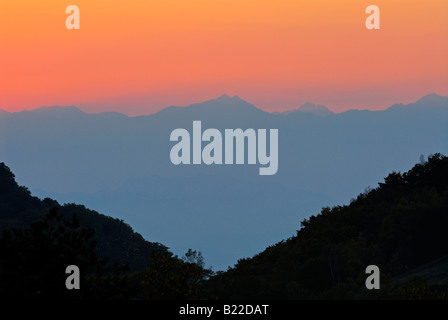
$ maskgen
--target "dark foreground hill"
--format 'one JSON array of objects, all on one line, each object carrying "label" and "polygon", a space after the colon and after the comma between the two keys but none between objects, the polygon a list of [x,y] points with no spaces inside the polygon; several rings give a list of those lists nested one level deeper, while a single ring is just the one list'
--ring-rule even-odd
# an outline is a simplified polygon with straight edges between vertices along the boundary
[{"label": "dark foreground hill", "polygon": [[[448,299],[446,260],[448,249],[448,158],[436,153],[404,174],[393,172],[377,188],[363,192],[348,205],[325,208],[317,215],[303,221],[297,235],[269,247],[252,258],[242,259],[233,267],[213,275],[211,271],[204,268],[202,254],[189,250],[182,259],[175,257],[161,244],[147,242],[122,221],[101,215],[82,206],[71,205],[59,206],[54,200],[33,198],[26,188],[18,186],[12,173],[4,164],[0,164],[0,229],[7,230],[0,239],[0,281],[9,283],[11,289],[21,289],[34,297],[45,298],[44,292],[33,289],[29,283],[42,286],[40,279],[56,279],[53,286],[44,286],[49,297],[54,297],[57,290],[72,299],[63,285],[64,273],[55,276],[53,271],[60,269],[61,257],[80,256],[87,267],[92,267],[90,277],[82,280],[83,286],[90,285],[93,291],[79,290],[83,294],[79,298],[124,298],[134,296],[156,299],[308,299],[420,298]],[[90,243],[93,235],[98,239],[96,250],[99,257],[109,256],[112,262],[127,263],[142,272],[134,273],[130,286],[123,284],[115,269],[107,269],[111,276],[107,278],[95,268],[102,265],[92,254]],[[369,291],[365,286],[367,265],[377,265],[381,272],[381,289]],[[70,222],[58,223],[55,207]],[[77,230],[78,224],[95,231],[91,233]],[[0,296],[10,295],[3,284],[0,288]],[[10,228],[21,228],[27,231],[12,233]],[[79,224],[71,219],[73,212],[79,217]],[[55,248],[59,250],[57,256],[51,251]],[[22,291],[17,291],[18,296],[23,297]]]},{"label": "dark foreground hill", "polygon": [[[394,172],[388,175],[378,187],[361,194],[348,205],[325,208],[317,215],[303,221],[297,235],[270,247],[252,258],[239,260],[235,266],[213,277],[204,289],[212,296],[229,299],[249,299],[254,298],[277,299],[362,298],[368,297],[385,298],[448,298],[448,288],[445,281],[447,272],[436,268],[443,268],[443,263],[427,263],[433,261],[446,261],[442,258],[448,254],[448,157],[437,154],[417,165],[404,174]],[[368,265],[377,265],[381,273],[381,289],[370,291],[366,289],[365,283],[367,276],[365,272]],[[438,275],[437,281],[425,278],[428,273]]]},{"label": "dark foreground hill", "polygon": [[32,223],[43,219],[47,212],[54,207],[59,207],[59,212],[64,219],[71,220],[74,213],[78,219],[81,226],[87,228],[93,229],[97,243],[96,247],[99,258],[108,257],[111,262],[129,266],[131,272],[148,267],[150,263],[149,257],[154,250],[167,250],[163,245],[146,241],[141,235],[133,231],[131,227],[123,221],[118,219],[112,218],[94,211],[88,209],[82,205],[68,204],[61,206],[55,201],[48,198],[43,200],[32,196],[26,187],[20,186],[16,183],[14,174],[10,170],[4,163],[0,163],[0,232],[14,228],[24,228],[30,226]]},{"label": "dark foreground hill", "polygon": [[[161,244],[148,242],[123,221],[109,217],[88,209],[81,205],[69,204],[61,206],[55,201],[48,198],[42,200],[32,196],[27,188],[17,184],[14,175],[4,163],[0,163],[0,299],[140,299],[145,297],[149,299],[185,299],[198,297],[200,283],[211,275],[211,270],[205,268],[204,260],[200,252],[189,249],[181,259]],[[66,268],[73,265],[80,269],[80,290],[67,290],[66,283],[68,276]]]}]

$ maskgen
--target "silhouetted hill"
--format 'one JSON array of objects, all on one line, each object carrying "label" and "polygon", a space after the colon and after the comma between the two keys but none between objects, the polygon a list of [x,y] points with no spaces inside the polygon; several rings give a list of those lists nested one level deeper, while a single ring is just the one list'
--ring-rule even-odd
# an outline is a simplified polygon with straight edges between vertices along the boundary
[{"label": "silhouetted hill", "polygon": [[[226,299],[273,298],[289,299],[302,298],[417,298],[446,297],[446,287],[442,282],[447,276],[446,270],[439,270],[446,265],[448,235],[446,231],[448,226],[448,158],[439,154],[430,157],[427,162],[418,164],[406,173],[391,172],[377,188],[362,193],[348,205],[325,208],[317,215],[303,221],[297,235],[269,247],[264,251],[251,258],[239,260],[235,266],[211,279],[206,287],[211,295]],[[366,267],[373,264],[379,266],[381,273],[381,289],[370,293],[365,287]],[[435,274],[439,285],[434,287],[421,280],[402,283],[416,276],[424,277],[426,272],[430,273],[428,280]]]},{"label": "silhouetted hill", "polygon": [[150,260],[149,258],[153,250],[163,251],[167,248],[158,243],[152,243],[147,241],[139,234],[133,231],[131,227],[122,220],[112,218],[89,209],[81,205],[69,204],[61,206],[55,201],[48,198],[42,200],[32,196],[26,187],[20,186],[16,183],[14,174],[11,171],[4,163],[0,163],[0,232],[14,228],[24,228],[29,226],[33,223],[42,219],[49,210],[54,207],[59,207],[59,212],[70,221],[74,213],[79,220],[82,227],[92,228],[95,232],[95,237],[97,241],[97,248],[99,257],[109,257],[111,262],[123,265],[128,264],[131,271],[139,270],[149,266]]}]

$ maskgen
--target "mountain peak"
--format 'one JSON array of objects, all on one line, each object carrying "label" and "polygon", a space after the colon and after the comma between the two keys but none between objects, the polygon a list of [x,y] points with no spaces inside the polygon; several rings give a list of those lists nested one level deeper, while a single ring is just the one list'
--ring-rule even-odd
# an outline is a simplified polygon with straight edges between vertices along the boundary
[{"label": "mountain peak", "polygon": [[298,108],[282,112],[280,112],[280,114],[287,115],[301,113],[307,113],[322,117],[333,115],[334,113],[326,107],[322,105],[318,105],[308,102],[307,102]]},{"label": "mountain peak", "polygon": [[232,97],[225,93],[220,96],[214,99],[208,100],[209,101],[218,100],[216,101],[231,102],[243,102],[247,103],[247,102],[236,95]]},{"label": "mountain peak", "polygon": [[326,110],[328,111],[330,110],[326,107],[322,105],[317,105],[310,102],[305,102],[299,109],[299,110],[307,112],[310,111],[322,110]]},{"label": "mountain peak", "polygon": [[252,109],[261,110],[257,108],[253,105],[242,99],[237,96],[232,97],[226,94],[224,94],[216,98],[212,99],[199,103],[192,104],[187,108],[198,109],[215,109],[213,110],[221,109],[225,110],[236,109]]},{"label": "mountain peak", "polygon": [[393,110],[404,109],[404,108],[408,109],[412,109],[419,110],[417,109],[439,108],[444,108],[448,107],[448,97],[444,96],[441,96],[435,93],[431,93],[422,97],[414,103],[406,104],[395,104],[388,108],[388,110]]},{"label": "mountain peak", "polygon": [[448,97],[444,97],[439,95],[435,93],[431,93],[420,98],[416,103],[438,103],[442,101],[446,101]]},{"label": "mountain peak", "polygon": [[210,119],[225,119],[230,120],[250,118],[257,116],[265,116],[267,113],[237,96],[232,97],[227,94],[220,95],[222,96],[201,102],[192,104],[188,106],[182,107],[170,106],[156,113],[158,116],[175,115],[178,117],[192,116],[196,119],[200,117]]},{"label": "mountain peak", "polygon": [[335,114],[326,107],[322,105],[318,105],[308,102],[304,104],[298,109],[298,110],[302,112],[310,113],[319,116],[328,116],[333,114]]},{"label": "mountain peak", "polygon": [[223,94],[222,95],[217,98],[219,99],[230,99],[228,98],[232,99],[231,98],[228,94],[225,93]]}]

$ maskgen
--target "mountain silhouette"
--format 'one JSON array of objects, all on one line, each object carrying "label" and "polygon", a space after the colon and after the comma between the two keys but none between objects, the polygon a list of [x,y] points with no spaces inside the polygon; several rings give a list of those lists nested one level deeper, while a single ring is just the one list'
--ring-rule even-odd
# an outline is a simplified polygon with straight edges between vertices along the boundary
[{"label": "mountain silhouette", "polygon": [[217,98],[198,103],[193,104],[186,107],[178,107],[172,106],[164,109],[153,115],[143,116],[143,118],[153,121],[160,121],[164,124],[166,120],[172,125],[185,125],[187,121],[191,122],[195,120],[201,120],[206,127],[208,123],[219,123],[218,127],[231,124],[239,126],[245,126],[249,123],[253,125],[265,122],[270,117],[270,113],[264,111],[255,107],[255,106],[236,96],[232,97],[225,94]]},{"label": "mountain silhouette", "polygon": [[[243,256],[249,256],[271,244],[293,234],[298,222],[324,207],[349,202],[359,191],[374,185],[390,172],[406,170],[422,156],[439,152],[448,154],[448,98],[432,94],[410,104],[393,106],[383,111],[354,110],[325,116],[315,115],[315,109],[325,112],[323,108],[310,105],[285,113],[268,113],[237,97],[224,96],[185,107],[169,107],[155,114],[135,117],[130,117],[117,113],[88,114],[74,107],[61,107],[6,114],[0,117],[0,161],[6,162],[17,175],[18,183],[29,186],[33,194],[42,198],[51,197],[62,203],[83,203],[88,207],[126,221],[148,240],[162,242],[176,252],[184,252],[189,248],[196,248],[204,253],[207,262],[219,269],[224,269]],[[233,129],[279,129],[279,166],[277,174],[270,176],[258,176],[258,165],[172,165],[169,156],[171,148],[170,133],[177,128],[184,128],[191,132],[193,120],[202,120],[202,128]]]},{"label": "mountain silhouette", "polygon": [[19,186],[15,180],[15,176],[11,171],[4,163],[0,163],[0,236],[4,230],[10,230],[14,228],[22,229],[27,227],[31,224],[40,220],[44,217],[46,213],[56,207],[64,218],[71,220],[74,213],[79,220],[81,226],[95,230],[98,247],[98,256],[102,258],[108,257],[112,263],[118,263],[129,266],[130,271],[137,271],[149,266],[149,258],[153,250],[167,250],[164,246],[158,243],[152,243],[147,241],[139,234],[133,231],[131,227],[122,220],[112,218],[88,209],[82,205],[67,204],[61,207],[57,201],[47,198],[42,200],[32,196],[27,188],[23,186]]},{"label": "mountain silhouette", "polygon": [[[296,235],[270,246],[251,258],[239,260],[235,266],[212,278],[204,287],[211,297],[230,300],[245,299],[344,299],[377,299],[446,300],[448,255],[446,226],[448,222],[448,158],[437,153],[403,173],[391,172],[376,187],[359,194],[350,204],[324,208],[320,212],[302,221]],[[380,290],[366,290],[366,268],[369,264],[380,268]]]},{"label": "mountain silhouette", "polygon": [[400,104],[396,104],[390,107],[389,110],[402,109],[413,110],[411,109],[418,110],[423,110],[427,111],[430,109],[446,108],[448,97],[441,96],[434,93],[424,96],[414,103],[406,104],[408,105]]},{"label": "mountain silhouette", "polygon": [[8,112],[4,110],[0,110],[0,117],[3,116],[9,115],[9,112]]},{"label": "mountain silhouette", "polygon": [[313,114],[319,116],[329,116],[335,114],[326,107],[322,105],[318,105],[308,102],[297,108],[299,109],[285,111],[280,113],[284,115],[289,115],[293,113],[301,112]]}]

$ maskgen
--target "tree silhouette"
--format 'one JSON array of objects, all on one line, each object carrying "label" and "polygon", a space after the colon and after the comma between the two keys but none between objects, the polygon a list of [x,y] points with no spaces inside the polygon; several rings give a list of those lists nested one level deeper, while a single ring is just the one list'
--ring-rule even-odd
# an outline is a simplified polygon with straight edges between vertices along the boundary
[{"label": "tree silhouette", "polygon": [[156,299],[168,300],[169,299],[181,300],[186,299],[195,299],[199,298],[200,290],[200,284],[208,278],[212,273],[212,271],[204,267],[204,260],[201,253],[190,249],[181,260],[167,251],[153,251],[151,258],[153,262],[150,268],[143,272],[141,284],[146,298],[151,300]]},{"label": "tree silhouette", "polygon": [[[93,229],[81,228],[75,215],[70,221],[64,220],[55,207],[41,220],[34,223],[28,228],[4,231],[0,239],[0,298],[48,299],[117,299],[131,297],[132,291],[127,285],[127,277],[120,275],[126,268],[115,265],[107,266],[107,259],[98,259],[96,252],[96,242]],[[66,267],[70,265],[79,266],[81,278],[80,283],[81,290],[68,290],[65,285],[65,280],[69,275],[65,273]]]}]

